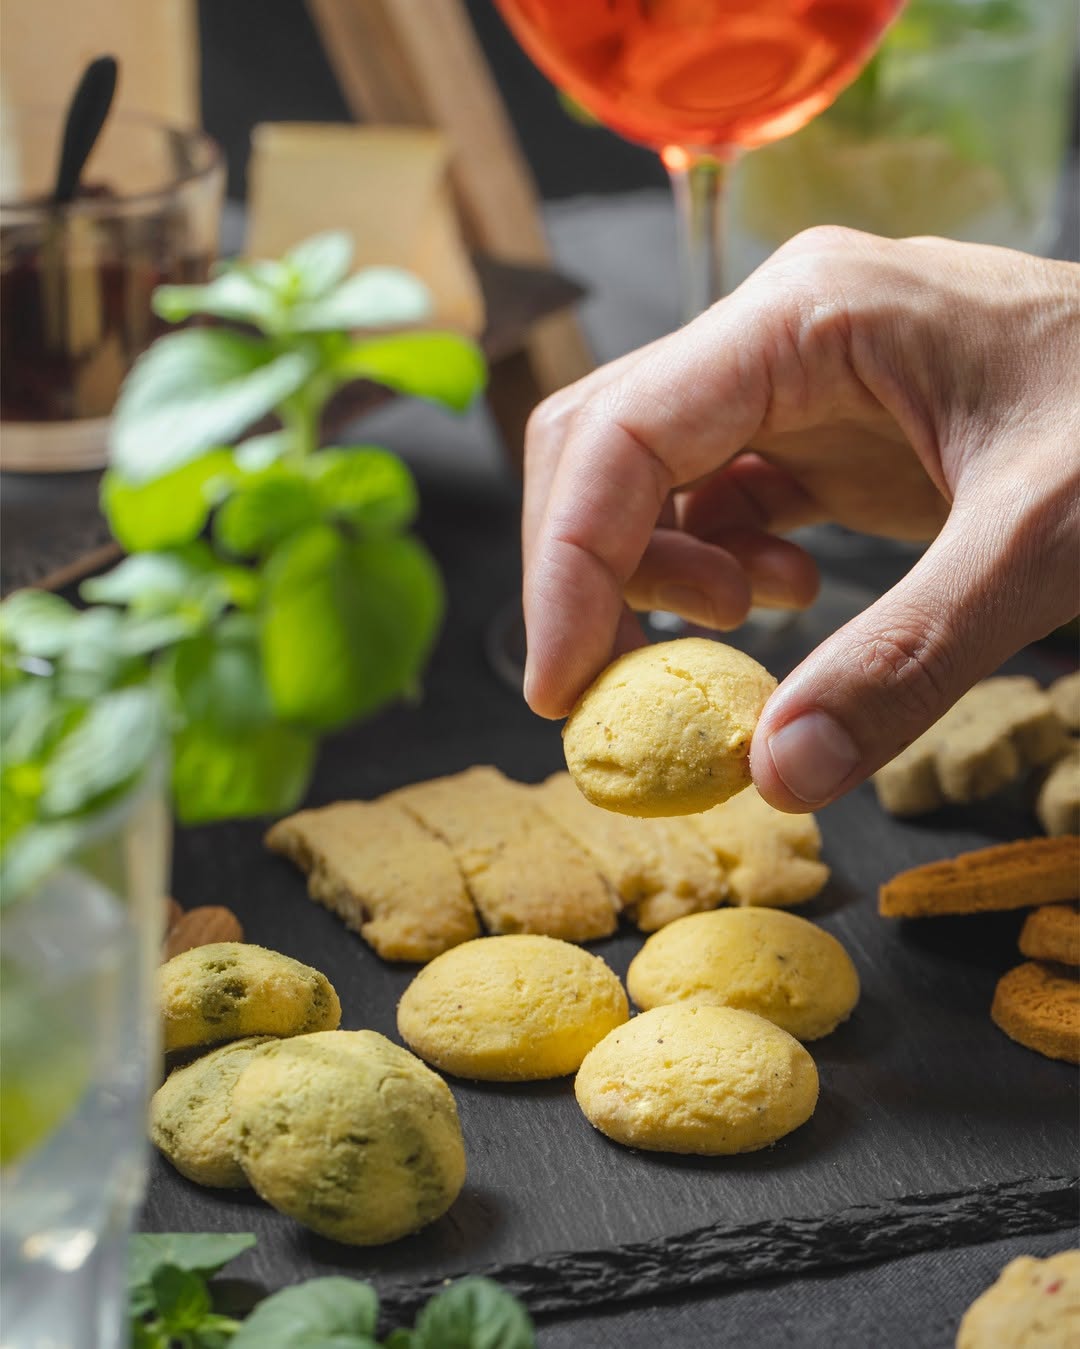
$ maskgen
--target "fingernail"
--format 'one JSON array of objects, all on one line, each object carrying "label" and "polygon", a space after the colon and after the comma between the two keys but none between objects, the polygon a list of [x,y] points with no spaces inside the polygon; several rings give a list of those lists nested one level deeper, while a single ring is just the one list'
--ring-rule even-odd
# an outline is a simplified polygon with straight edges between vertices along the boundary
[{"label": "fingernail", "polygon": [[533,682],[533,674],[527,661],[524,671],[522,689],[523,697],[527,704],[531,704],[530,695]]},{"label": "fingernail", "polygon": [[815,710],[797,718],[772,734],[767,743],[776,772],[789,791],[803,802],[813,805],[827,800],[836,792],[859,762],[860,756],[856,746],[844,728],[824,711]]},{"label": "fingernail", "polygon": [[683,618],[707,627],[717,627],[714,609],[710,598],[701,591],[692,587],[680,585],[668,585],[658,589],[656,607],[661,610],[674,612]]}]

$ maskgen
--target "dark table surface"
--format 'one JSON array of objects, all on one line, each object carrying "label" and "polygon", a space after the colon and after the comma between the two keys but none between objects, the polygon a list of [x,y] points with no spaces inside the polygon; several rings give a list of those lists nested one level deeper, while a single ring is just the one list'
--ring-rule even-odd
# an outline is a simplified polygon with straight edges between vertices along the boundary
[{"label": "dark table surface", "polygon": [[[1015,962],[1018,916],[894,925],[876,917],[876,884],[904,866],[1036,830],[1028,798],[1014,792],[993,805],[902,824],[885,818],[866,787],[821,814],[831,885],[805,912],[842,937],[859,967],[865,993],[851,1023],[812,1048],[822,1074],[822,1100],[812,1122],[768,1152],[721,1160],[650,1156],[613,1146],[585,1125],[566,1081],[507,1088],[453,1081],[471,1165],[465,1191],[446,1217],[416,1237],[379,1250],[351,1250],[311,1236],[246,1195],[199,1190],[155,1158],[143,1222],[149,1230],[252,1230],[260,1245],[236,1270],[267,1288],[320,1273],[346,1272],[375,1280],[387,1309],[403,1318],[445,1275],[490,1271],[522,1295],[539,1317],[541,1346],[768,1344],[947,1346],[963,1309],[1012,1254],[1074,1245],[1077,1210],[1077,1073],[1012,1044],[986,1015],[996,977]],[[445,570],[449,616],[418,707],[396,709],[324,745],[310,802],[374,795],[410,781],[489,761],[527,781],[560,767],[559,729],[530,715],[516,691],[494,677],[484,651],[492,616],[517,585],[516,498],[512,487],[436,471],[423,475],[421,530]],[[240,822],[178,832],[173,888],[182,904],[226,903],[242,916],[248,937],[323,968],[341,993],[345,1027],[369,1026],[394,1036],[394,1006],[413,970],[385,965],[329,914],[308,902],[300,875],[260,847],[264,822]],[[757,653],[780,675],[870,593],[847,580],[881,589],[911,561],[903,551],[874,550],[843,536],[824,534],[816,541],[830,578],[822,606]],[[1048,647],[1029,651],[1011,664],[1048,679],[1071,667],[1071,653]],[[629,929],[595,947],[621,974],[643,939]]]}]

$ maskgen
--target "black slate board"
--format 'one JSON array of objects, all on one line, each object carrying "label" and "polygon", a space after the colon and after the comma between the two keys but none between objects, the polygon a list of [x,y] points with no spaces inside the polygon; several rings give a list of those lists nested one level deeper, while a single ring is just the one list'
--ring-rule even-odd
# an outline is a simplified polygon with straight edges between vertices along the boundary
[{"label": "black slate board", "polygon": [[[917,923],[886,922],[876,915],[876,886],[901,868],[1037,830],[1022,792],[992,805],[904,824],[885,817],[867,786],[820,815],[833,880],[806,912],[843,940],[861,972],[864,996],[851,1022],[812,1048],[823,1078],[821,1102],[811,1122],[769,1151],[732,1159],[679,1158],[625,1151],[593,1131],[575,1106],[570,1080],[512,1087],[454,1082],[471,1167],[466,1187],[448,1215],[419,1235],[381,1249],[349,1249],[315,1237],[246,1194],[200,1190],[155,1157],[143,1219],[146,1230],[251,1230],[261,1242],[235,1269],[269,1288],[338,1270],[375,1280],[388,1311],[406,1313],[442,1277],[467,1271],[493,1271],[543,1313],[688,1288],[847,1264],[1012,1234],[1059,1230],[1077,1219],[1077,1072],[1014,1045],[987,1018],[996,977],[1015,962],[1019,914]],[[453,619],[440,645],[421,706],[394,710],[325,747],[310,803],[376,795],[406,782],[489,761],[521,780],[537,780],[562,765],[558,728],[531,716],[517,695],[496,681],[483,660],[483,632],[514,571],[513,514],[500,496],[447,499],[424,529],[447,570]],[[261,823],[239,823],[182,831],[177,838],[174,892],[182,904],[225,903],[242,917],[248,938],[323,968],[341,994],[345,1028],[371,1027],[395,1038],[394,1007],[414,970],[383,964],[333,917],[307,900],[301,875],[261,849]],[[810,615],[781,640],[767,661],[781,675],[822,635],[819,619]],[[593,947],[622,975],[643,938],[629,929]],[[1009,667],[1052,679],[1068,666],[1054,651],[1021,657]]]}]

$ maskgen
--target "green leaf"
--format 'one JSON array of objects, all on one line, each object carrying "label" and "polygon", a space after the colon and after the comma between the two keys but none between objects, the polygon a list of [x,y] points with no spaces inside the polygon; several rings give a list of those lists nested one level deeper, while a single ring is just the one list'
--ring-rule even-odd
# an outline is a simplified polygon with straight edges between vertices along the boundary
[{"label": "green leaf", "polygon": [[[220,564],[204,541],[197,541],[182,548],[164,552],[139,553],[126,558],[108,573],[84,582],[80,588],[81,597],[99,604],[127,605],[134,616],[173,616],[187,621],[187,629],[178,623],[175,636],[166,636],[170,643],[209,623],[230,603],[247,608],[253,603],[258,587],[258,577],[247,569]],[[117,637],[123,648],[127,634],[131,634],[130,650],[148,649],[145,636],[135,638],[129,617]]]},{"label": "green leaf", "polygon": [[149,1284],[156,1269],[167,1265],[208,1275],[215,1273],[238,1256],[256,1245],[257,1239],[253,1234],[187,1233],[154,1234],[142,1233],[131,1236],[128,1243],[128,1287],[133,1290]]},{"label": "green leaf", "polygon": [[194,328],[161,338],[137,361],[124,384],[113,418],[110,446],[111,465],[130,483],[144,483],[165,475],[242,432],[299,389],[313,373],[318,357],[307,349],[277,354],[270,342],[217,329]]},{"label": "green leaf", "polygon": [[289,449],[292,438],[287,431],[277,431],[249,437],[233,449],[233,456],[236,466],[246,473],[253,473],[261,471],[281,458]]},{"label": "green leaf", "polygon": [[535,1332],[525,1308],[508,1292],[492,1281],[481,1278],[466,1278],[432,1298],[417,1318],[412,1349],[535,1349]]},{"label": "green leaf", "polygon": [[442,333],[412,333],[351,343],[337,359],[336,370],[341,376],[368,379],[401,393],[437,402],[455,411],[464,411],[483,389],[486,381],[486,368],[482,354],[475,344],[455,335]]},{"label": "green leaf", "polygon": [[383,1349],[413,1349],[414,1343],[414,1336],[411,1330],[403,1328],[397,1328],[390,1333],[383,1342]]},{"label": "green leaf", "polygon": [[87,821],[83,816],[79,821],[64,820],[53,823],[35,823],[33,828],[23,829],[5,846],[0,864],[0,908],[4,908],[29,894],[47,873],[75,850],[83,836]]},{"label": "green leaf", "polygon": [[346,277],[352,261],[354,246],[351,237],[343,231],[327,231],[308,238],[286,253],[282,261],[282,268],[293,278],[297,290],[305,299],[314,300],[326,294]]},{"label": "green leaf", "polygon": [[234,1349],[326,1349],[332,1345],[341,1349],[366,1349],[373,1344],[378,1315],[378,1300],[374,1289],[368,1284],[341,1277],[324,1277],[281,1290],[260,1303],[245,1321],[232,1342]]},{"label": "green leaf", "polygon": [[418,505],[418,495],[414,479],[407,466],[391,452],[373,447],[353,447],[323,450],[309,460],[309,471],[315,480],[326,512],[345,520],[364,533],[384,533],[404,528],[414,519]]},{"label": "green leaf", "polygon": [[133,778],[160,748],[166,735],[163,710],[156,691],[147,687],[130,687],[104,694],[93,703],[73,730],[61,741],[46,767],[40,807],[45,816],[61,816],[79,811],[99,797]]},{"label": "green leaf", "polygon": [[19,765],[40,753],[51,731],[62,714],[57,706],[54,682],[47,678],[30,676],[19,684],[5,691],[0,703],[0,738],[3,748],[3,769]]},{"label": "green leaf", "polygon": [[356,273],[323,297],[299,306],[291,318],[291,326],[296,332],[345,331],[362,328],[400,327],[423,321],[432,311],[430,293],[424,284],[408,272],[392,267],[371,267]]},{"label": "green leaf", "polygon": [[442,608],[442,590],[437,571],[423,546],[407,536],[347,542],[332,527],[321,525],[290,537],[272,554],[266,566],[261,617],[264,667],[272,701],[279,717],[318,729],[331,729],[368,714],[397,695],[412,690],[435,636]]},{"label": "green leaf", "polygon": [[267,551],[283,538],[321,519],[324,513],[322,499],[317,488],[303,473],[281,466],[274,466],[249,484],[241,486],[217,513],[214,522],[214,537],[228,552],[241,557],[255,556]]},{"label": "green leaf", "polygon": [[310,779],[316,747],[313,738],[302,730],[275,722],[263,679],[255,624],[241,616],[234,616],[210,632],[176,649],[167,668],[184,720],[173,736],[173,797],[178,816],[184,824],[289,811],[300,801]]},{"label": "green leaf", "polygon": [[248,269],[241,265],[220,272],[209,283],[200,285],[167,285],[156,287],[152,299],[153,311],[169,323],[178,323],[199,313],[253,325],[268,331],[273,330],[279,316],[280,307],[272,291]]},{"label": "green leaf", "polygon": [[211,1309],[212,1303],[204,1278],[198,1273],[171,1265],[163,1265],[156,1268],[149,1280],[157,1309],[168,1329],[175,1334],[194,1329]]},{"label": "green leaf", "polygon": [[92,700],[118,682],[129,661],[121,650],[120,632],[124,624],[124,616],[112,608],[94,608],[80,612],[72,638],[57,667],[57,689],[60,697],[76,702]]},{"label": "green leaf", "polygon": [[228,492],[230,483],[237,475],[232,455],[226,449],[216,449],[165,475],[144,483],[130,483],[115,469],[108,470],[102,479],[101,504],[112,533],[127,552],[145,552],[172,548],[197,538],[204,526],[212,508]]},{"label": "green leaf", "polygon": [[46,591],[23,589],[15,592],[0,604],[0,630],[4,641],[13,645],[20,653],[45,658],[57,657],[68,647],[80,616],[73,607],[58,596]]}]

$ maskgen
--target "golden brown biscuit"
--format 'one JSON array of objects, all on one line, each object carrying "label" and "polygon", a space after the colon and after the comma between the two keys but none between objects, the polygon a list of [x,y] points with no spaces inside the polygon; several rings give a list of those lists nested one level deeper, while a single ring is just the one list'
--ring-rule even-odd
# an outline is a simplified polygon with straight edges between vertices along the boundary
[{"label": "golden brown biscuit", "polygon": [[581,848],[536,803],[525,786],[507,779],[493,767],[478,766],[456,775],[409,786],[383,798],[400,806],[450,846],[487,931],[494,934],[529,932],[581,943],[611,934],[617,925],[617,904],[609,888]]},{"label": "golden brown biscuit", "polygon": [[581,696],[562,730],[568,769],[583,794],[596,805],[625,814],[640,816],[674,816],[708,810],[750,784],[749,749],[758,718],[777,681],[762,667],[739,650],[705,638],[688,638],[634,649],[615,660]]},{"label": "golden brown biscuit", "polygon": [[610,1033],[585,1058],[575,1080],[575,1095],[587,1119],[606,1136],[628,1146],[649,1150],[714,1155],[739,1153],[765,1148],[804,1123],[812,1115],[818,1096],[818,1074],[811,1056],[791,1035],[753,1013],[717,1006],[679,1004],[648,1010]]},{"label": "golden brown biscuit", "polygon": [[342,802],[317,810],[302,811],[276,823],[265,837],[268,848],[287,856],[307,873],[310,896],[338,915],[386,960],[424,962],[455,945],[478,936],[480,928],[460,870],[446,843],[421,826],[411,814],[389,801],[374,802]]},{"label": "golden brown biscuit", "polygon": [[642,819],[619,814],[595,806],[583,796],[567,773],[556,773],[532,791],[541,808],[559,823],[588,854],[616,893],[626,911],[642,930],[652,931],[685,914],[713,909],[723,901],[728,890],[724,874],[714,855],[691,826],[689,819],[671,818]]},{"label": "golden brown biscuit", "polygon": [[1073,739],[1063,754],[1051,767],[1039,790],[1036,803],[1036,813],[1045,831],[1052,836],[1080,833],[1080,740]]},{"label": "golden brown biscuit", "polygon": [[752,785],[723,804],[687,819],[687,823],[700,832],[726,871],[731,903],[767,907],[787,907],[805,902],[820,892],[829,877],[829,868],[820,861],[821,834],[813,814],[791,814],[774,810]]},{"label": "golden brown biscuit", "polygon": [[1059,678],[1050,685],[1047,691],[1057,715],[1068,730],[1080,734],[1080,669],[1070,674]]},{"label": "golden brown biscuit", "polygon": [[953,859],[922,865],[901,873],[879,888],[879,912],[886,917],[924,917],[949,914],[962,914],[1028,907],[1080,898],[1080,836],[1023,840],[968,852]]},{"label": "golden brown biscuit", "polygon": [[242,1072],[234,1087],[231,1105],[235,1153],[254,1189],[265,1201],[320,1234],[352,1245],[374,1245],[393,1241],[432,1222],[448,1209],[463,1186],[466,1168],[464,1146],[455,1103],[445,1082],[407,1051],[373,1031],[327,1032],[290,1039],[265,1047]]},{"label": "golden brown biscuit", "polygon": [[261,1046],[275,1043],[274,1037],[258,1036],[230,1042],[173,1071],[153,1096],[150,1109],[150,1140],[183,1176],[207,1187],[246,1188],[249,1183],[234,1154],[231,1120],[231,1096],[236,1080]]},{"label": "golden brown biscuit", "polygon": [[1026,919],[1019,938],[1019,950],[1030,959],[1055,961],[1064,964],[1080,966],[1080,912],[1075,905],[1046,905],[1033,910]]},{"label": "golden brown biscuit", "polygon": [[759,908],[729,908],[683,918],[650,937],[629,967],[627,985],[634,1002],[643,1009],[680,1002],[727,1006],[755,1012],[805,1042],[828,1034],[849,1017],[859,998],[859,978],[845,949],[829,932],[791,913]]},{"label": "golden brown biscuit", "polygon": [[1063,974],[1041,963],[1028,962],[1009,971],[997,982],[990,1015],[997,1026],[1017,1042],[1046,1056],[1080,1064],[1080,983],[1074,974]]},{"label": "golden brown biscuit", "polygon": [[1080,1344],[1080,1251],[1070,1250],[1042,1259],[1023,1256],[1010,1262],[993,1285],[981,1294],[964,1315],[957,1334],[956,1349],[1076,1349]]},{"label": "golden brown biscuit", "polygon": [[1004,676],[986,680],[974,686],[932,727],[873,776],[880,805],[894,815],[903,816],[929,812],[948,802],[961,803],[983,799],[1021,776],[1029,768],[1053,760],[1062,750],[1066,733],[1049,695],[1032,679],[1022,676]]},{"label": "golden brown biscuit", "polygon": [[159,967],[157,974],[158,1003],[162,1019],[163,1049],[168,1052],[254,1035],[291,1036],[337,1027],[342,1010],[336,992],[322,973],[285,955],[251,944],[224,942],[201,946],[181,953]]},{"label": "golden brown biscuit", "polygon": [[599,958],[574,945],[539,935],[510,935],[468,942],[437,958],[416,976],[399,1002],[397,1025],[402,1039],[422,1058],[440,1070],[467,1078],[496,1081],[535,1080],[562,1076],[576,1071],[587,1051],[629,1015],[626,996],[616,974]]}]

